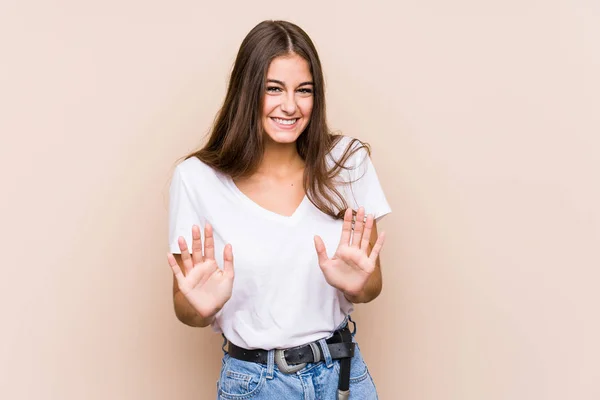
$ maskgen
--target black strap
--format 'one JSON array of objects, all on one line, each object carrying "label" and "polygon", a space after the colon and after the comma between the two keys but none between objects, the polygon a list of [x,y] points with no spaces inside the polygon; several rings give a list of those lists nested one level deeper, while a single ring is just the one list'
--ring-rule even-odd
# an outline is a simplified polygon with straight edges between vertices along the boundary
[{"label": "black strap", "polygon": [[[344,392],[349,390],[350,379],[351,361],[351,357],[345,357],[340,360],[340,373],[338,390]],[[342,344],[346,345],[350,345],[352,348],[352,353],[354,353],[354,344],[352,341],[352,335],[348,329],[340,333],[342,337]]]},{"label": "black strap", "polygon": [[[307,349],[287,350],[284,353],[287,363],[290,364],[312,363],[324,360],[323,350],[319,344],[321,352],[319,359],[314,359],[313,353],[308,345]],[[327,346],[332,359],[341,359],[354,356],[354,347],[353,343],[335,343],[333,344],[328,344]]]}]

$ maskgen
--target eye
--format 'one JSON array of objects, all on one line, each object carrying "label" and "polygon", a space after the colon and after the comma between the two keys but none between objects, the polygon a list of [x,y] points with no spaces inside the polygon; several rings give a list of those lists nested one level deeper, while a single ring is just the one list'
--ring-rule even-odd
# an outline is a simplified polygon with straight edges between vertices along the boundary
[{"label": "eye", "polygon": [[267,92],[274,93],[281,92],[281,88],[274,86],[268,86],[267,88]]},{"label": "eye", "polygon": [[309,88],[302,88],[298,90],[300,93],[305,94],[312,94],[313,92],[313,90]]}]

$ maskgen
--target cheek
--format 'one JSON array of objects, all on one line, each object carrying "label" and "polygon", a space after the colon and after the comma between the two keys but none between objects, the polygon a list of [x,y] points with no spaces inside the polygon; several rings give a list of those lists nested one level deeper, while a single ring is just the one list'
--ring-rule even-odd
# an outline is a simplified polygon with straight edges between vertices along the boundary
[{"label": "cheek", "polygon": [[264,117],[268,117],[272,111],[276,108],[278,103],[277,102],[276,98],[272,96],[265,96],[264,100],[263,101],[263,115]]},{"label": "cheek", "polygon": [[311,97],[310,99],[303,99],[298,105],[301,110],[302,114],[306,117],[309,118],[312,112],[313,105],[313,101]]}]

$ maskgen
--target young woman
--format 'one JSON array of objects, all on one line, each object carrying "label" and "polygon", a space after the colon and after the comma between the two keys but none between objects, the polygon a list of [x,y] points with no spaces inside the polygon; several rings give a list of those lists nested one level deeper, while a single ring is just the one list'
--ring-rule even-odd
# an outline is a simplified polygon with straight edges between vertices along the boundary
[{"label": "young woman", "polygon": [[200,327],[210,326],[226,338],[218,391],[218,399],[355,399],[377,399],[376,390],[348,324],[354,303],[369,302],[380,294],[382,281],[378,258],[385,236],[377,233],[376,221],[390,211],[365,145],[355,139],[331,134],[326,123],[323,73],[315,47],[305,32],[294,24],[283,21],[265,21],[254,27],[241,44],[233,69],[224,103],[217,117],[207,144],[176,167],[170,188],[170,252],[168,260],[174,274],[173,291],[176,316],[187,325]]}]

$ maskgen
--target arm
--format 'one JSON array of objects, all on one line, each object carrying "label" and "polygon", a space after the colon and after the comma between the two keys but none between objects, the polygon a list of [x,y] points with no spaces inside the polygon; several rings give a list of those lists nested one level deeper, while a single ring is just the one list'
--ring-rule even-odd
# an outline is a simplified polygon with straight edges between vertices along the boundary
[{"label": "arm", "polygon": [[[210,325],[215,317],[202,318],[190,304],[185,297],[179,290],[175,275],[173,278],[173,300],[176,317],[183,323],[192,327],[205,327]],[[180,267],[183,272],[184,270],[181,255],[179,254],[174,254],[175,259]]]},{"label": "arm", "polygon": [[348,208],[345,213],[340,242],[333,257],[329,259],[323,240],[316,234],[315,239],[315,247],[318,255],[319,265],[327,282],[332,286],[343,292],[347,300],[355,303],[360,302],[369,302],[378,296],[381,291],[382,281],[378,257],[385,239],[385,233],[377,234],[374,217],[371,213],[365,218],[365,211],[363,207],[359,207],[354,224],[352,208]]},{"label": "arm", "polygon": [[[347,300],[353,303],[366,303],[371,301],[378,297],[382,289],[382,276],[379,255],[376,261],[376,266],[373,272],[370,276],[361,294],[357,296],[352,296],[345,294]],[[374,221],[369,241],[368,252],[370,254],[375,243],[378,237],[376,222]]]},{"label": "arm", "polygon": [[205,240],[203,245],[199,226],[195,225],[192,228],[192,255],[188,250],[186,240],[182,237],[178,237],[178,244],[181,254],[168,253],[167,258],[174,275],[173,290],[174,309],[178,319],[189,326],[204,327],[210,325],[218,312],[230,298],[232,294],[234,274],[232,246],[228,243],[225,247],[223,257],[223,270],[219,268],[214,258],[214,240],[212,226],[207,223],[205,227]]}]

